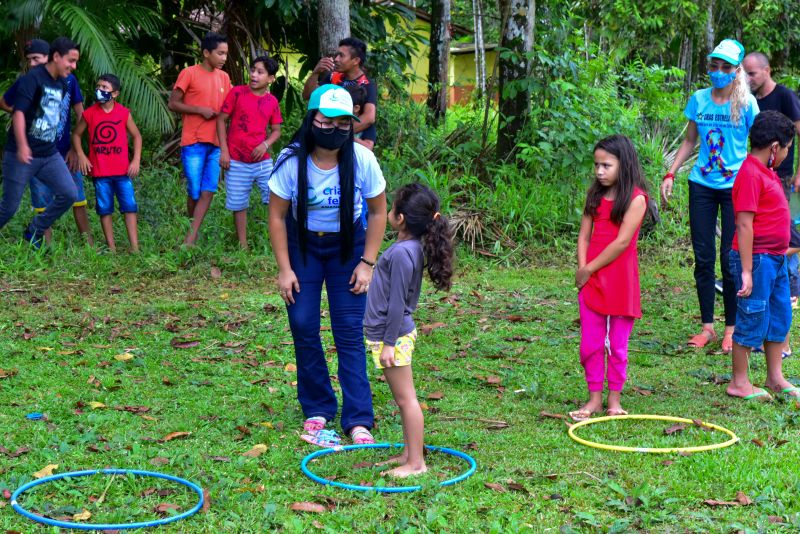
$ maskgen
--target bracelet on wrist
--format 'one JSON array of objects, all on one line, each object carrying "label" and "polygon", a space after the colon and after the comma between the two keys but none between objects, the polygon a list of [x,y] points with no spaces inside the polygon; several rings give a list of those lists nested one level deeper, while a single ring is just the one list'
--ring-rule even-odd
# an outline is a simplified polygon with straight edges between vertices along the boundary
[{"label": "bracelet on wrist", "polygon": [[360,259],[361,262],[365,264],[374,269],[376,262],[373,262],[368,260],[362,256]]},{"label": "bracelet on wrist", "polygon": [[670,179],[674,180],[675,176],[675,174],[671,172],[669,172],[665,174],[662,180],[662,181],[665,180]]}]

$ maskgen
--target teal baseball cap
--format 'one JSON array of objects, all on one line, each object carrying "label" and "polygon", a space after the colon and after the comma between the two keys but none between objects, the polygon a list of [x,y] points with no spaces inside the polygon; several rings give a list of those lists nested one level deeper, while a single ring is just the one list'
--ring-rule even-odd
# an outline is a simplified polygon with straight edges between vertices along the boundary
[{"label": "teal baseball cap", "polygon": [[745,54],[745,48],[740,42],[734,39],[724,39],[719,43],[708,57],[709,58],[719,58],[735,66],[739,65],[744,58]]},{"label": "teal baseball cap", "polygon": [[308,110],[318,110],[324,115],[329,118],[343,117],[345,116],[350,117],[360,123],[360,119],[353,113],[353,105],[351,96],[347,90],[337,85],[331,84],[326,84],[319,87],[311,94],[308,106]]}]

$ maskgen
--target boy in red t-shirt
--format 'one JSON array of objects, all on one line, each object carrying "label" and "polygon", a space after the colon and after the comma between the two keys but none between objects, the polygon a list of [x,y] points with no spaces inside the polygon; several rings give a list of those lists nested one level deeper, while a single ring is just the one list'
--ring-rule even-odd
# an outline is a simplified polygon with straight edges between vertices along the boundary
[{"label": "boy in red t-shirt", "polygon": [[231,87],[230,79],[227,73],[221,70],[227,59],[228,50],[227,37],[210,31],[201,41],[203,62],[184,69],[180,72],[168,102],[169,109],[182,114],[181,157],[184,173],[187,183],[187,215],[192,219],[191,227],[184,240],[184,245],[193,246],[198,237],[199,229],[218,188],[220,148],[216,128],[216,118]]},{"label": "boy in red t-shirt", "polygon": [[782,372],[782,349],[792,321],[792,314],[786,255],[790,234],[789,229],[790,213],[781,180],[774,170],[784,160],[791,149],[795,133],[794,123],[778,111],[763,111],[756,116],[749,133],[751,149],[738,172],[733,185],[732,196],[736,225],[730,256],[730,266],[737,292],[737,312],[735,329],[733,334],[732,379],[726,390],[728,395],[748,400],[757,398],[770,399],[770,392],[755,387],[749,379],[749,358],[751,350],[763,345],[766,358],[767,372],[765,387],[775,393],[781,393],[797,400],[800,395],[800,389],[787,381]]},{"label": "boy in red t-shirt", "polygon": [[[268,92],[268,87],[275,79],[279,64],[275,60],[266,56],[260,56],[251,62],[249,86],[236,86],[228,93],[217,119],[217,132],[221,151],[219,163],[221,168],[226,169],[226,208],[233,212],[236,231],[241,247],[247,249],[246,228],[250,194],[255,181],[261,191],[263,204],[268,204],[270,195],[268,182],[273,166],[269,153],[271,145],[280,138],[282,118],[277,99]],[[226,132],[226,124],[229,118],[231,122]]]},{"label": "boy in red t-shirt", "polygon": [[[95,104],[85,110],[72,135],[72,145],[78,157],[79,167],[83,175],[91,175],[96,192],[96,207],[109,250],[116,251],[113,233],[112,215],[114,211],[114,196],[118,200],[120,212],[124,214],[126,228],[132,252],[138,252],[137,206],[132,179],[139,174],[142,148],[142,137],[128,109],[116,102],[121,86],[119,78],[112,74],[103,74],[96,84]],[[89,155],[87,159],[82,147],[81,137],[88,129]],[[133,158],[129,161],[128,136],[133,139]]]}]

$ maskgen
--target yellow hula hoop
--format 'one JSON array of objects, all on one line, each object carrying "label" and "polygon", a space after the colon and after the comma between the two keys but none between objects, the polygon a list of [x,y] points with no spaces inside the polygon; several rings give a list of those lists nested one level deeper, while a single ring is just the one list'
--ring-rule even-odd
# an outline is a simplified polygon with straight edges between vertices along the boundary
[{"label": "yellow hula hoop", "polygon": [[724,442],[708,445],[684,447],[655,448],[619,446],[589,441],[575,435],[575,430],[585,426],[606,421],[630,419],[645,420],[658,420],[694,424],[694,420],[690,419],[669,416],[638,414],[605,416],[582,421],[574,424],[568,429],[568,434],[574,441],[587,446],[599,449],[620,452],[661,453],[674,453],[685,452],[690,453],[707,451],[724,448],[736,443],[740,440],[732,431],[720,426],[709,423],[701,422],[704,426],[724,433],[730,436],[730,439]]}]

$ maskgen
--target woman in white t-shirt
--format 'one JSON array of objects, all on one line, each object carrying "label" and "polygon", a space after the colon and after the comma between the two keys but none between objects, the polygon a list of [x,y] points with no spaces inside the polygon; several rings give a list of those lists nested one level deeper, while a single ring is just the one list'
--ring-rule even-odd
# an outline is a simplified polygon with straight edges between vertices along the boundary
[{"label": "woman in white t-shirt", "polygon": [[[312,93],[305,119],[290,145],[280,153],[269,182],[270,194],[269,227],[271,243],[278,267],[278,290],[286,305],[293,338],[297,368],[297,395],[305,416],[303,440],[322,446],[338,446],[338,435],[324,427],[337,416],[337,403],[320,337],[321,294],[324,281],[329,301],[331,327],[339,363],[337,374],[343,397],[341,427],[356,444],[375,443],[370,431],[374,422],[371,392],[366,370],[366,357],[363,339],[363,320],[367,292],[386,226],[385,180],[373,153],[353,141],[353,109],[351,97],[344,88],[325,84]],[[366,231],[361,223],[362,198],[366,199],[371,223]]]}]

